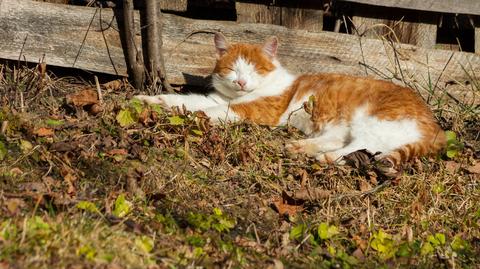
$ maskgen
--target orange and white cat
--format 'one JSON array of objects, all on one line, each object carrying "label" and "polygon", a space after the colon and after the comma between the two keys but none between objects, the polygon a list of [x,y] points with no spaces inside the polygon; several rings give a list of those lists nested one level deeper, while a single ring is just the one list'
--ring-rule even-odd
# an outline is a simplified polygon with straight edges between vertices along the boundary
[{"label": "orange and white cat", "polygon": [[[290,142],[286,145],[288,151],[310,155],[322,162],[342,162],[342,157],[358,150],[365,149],[373,153],[382,152],[377,158],[388,161],[393,165],[418,157],[437,153],[445,144],[445,134],[436,122],[430,110],[412,90],[389,82],[367,78],[336,74],[312,74],[296,76],[284,69],[276,58],[278,43],[277,37],[269,37],[263,45],[243,44],[235,44],[229,45],[222,34],[216,34],[214,40],[217,53],[217,61],[212,76],[212,84],[216,91],[208,95],[192,94],[187,95],[167,94],[152,96],[139,95],[135,97],[149,103],[157,103],[167,107],[184,105],[187,109],[193,111],[202,110],[214,121],[229,121],[248,120],[262,125],[277,126],[290,124],[305,133],[308,138]],[[313,108],[305,110],[304,104],[313,95]]]}]

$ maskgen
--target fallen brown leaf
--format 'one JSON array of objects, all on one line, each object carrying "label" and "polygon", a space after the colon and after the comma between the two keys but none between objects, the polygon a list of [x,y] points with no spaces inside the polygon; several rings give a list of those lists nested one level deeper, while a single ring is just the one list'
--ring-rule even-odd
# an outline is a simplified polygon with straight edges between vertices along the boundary
[{"label": "fallen brown leaf", "polygon": [[112,90],[115,91],[121,89],[121,88],[123,85],[123,84],[122,80],[118,79],[118,80],[109,81],[109,82],[103,84],[103,85],[107,90],[112,91]]},{"label": "fallen brown leaf", "polygon": [[95,115],[103,111],[103,109],[102,105],[98,104],[93,104],[89,110],[89,112],[94,115]]},{"label": "fallen brown leaf", "polygon": [[461,168],[461,164],[458,163],[454,161],[445,161],[445,167],[448,172],[452,173],[452,174],[456,172]]},{"label": "fallen brown leaf", "polygon": [[113,149],[109,151],[106,153],[109,155],[127,155],[128,153],[129,152],[125,149]]},{"label": "fallen brown leaf", "polygon": [[78,107],[82,107],[88,105],[98,104],[99,100],[98,99],[98,95],[96,90],[89,88],[66,96],[66,100],[67,104],[70,104]]},{"label": "fallen brown leaf", "polygon": [[360,179],[359,186],[360,191],[364,192],[367,191],[371,190],[372,188],[372,187],[366,180],[362,179]]},{"label": "fallen brown leaf", "polygon": [[23,173],[23,172],[20,168],[16,167],[15,167],[11,169],[10,172],[11,174],[19,176],[18,175],[24,174]]},{"label": "fallen brown leaf", "polygon": [[296,191],[290,195],[291,198],[295,200],[311,201],[325,199],[329,198],[332,194],[331,191],[322,189],[320,188],[303,188],[297,191]]},{"label": "fallen brown leaf", "polygon": [[246,238],[238,236],[235,239],[235,243],[243,248],[249,248],[254,250],[258,253],[263,253],[266,251],[264,246],[253,240]]},{"label": "fallen brown leaf", "polygon": [[360,248],[358,248],[352,253],[352,257],[353,256],[359,260],[359,261],[363,261],[365,260],[365,256],[363,252]]},{"label": "fallen brown leaf", "polygon": [[357,247],[361,250],[365,250],[368,246],[368,242],[360,236],[358,235],[353,235],[352,240],[356,243]]},{"label": "fallen brown leaf", "polygon": [[11,198],[13,199],[8,199],[6,202],[6,206],[9,214],[12,216],[17,215],[20,210],[21,207],[25,205],[24,201],[20,199],[16,198]]},{"label": "fallen brown leaf", "polygon": [[289,204],[282,198],[278,198],[272,201],[272,203],[274,207],[280,215],[284,216],[286,215],[290,217],[295,217],[298,213],[303,211],[303,206],[299,205],[293,205]]},{"label": "fallen brown leaf", "polygon": [[67,184],[68,188],[67,187],[67,192],[68,194],[72,194],[76,192],[76,187],[75,189],[74,183],[76,180],[77,179],[76,176],[75,176],[70,173],[68,173],[68,174],[64,176],[64,180]]},{"label": "fallen brown leaf", "polygon": [[50,146],[50,150],[52,151],[63,152],[70,152],[77,149],[78,145],[78,141],[69,141],[67,142],[58,142],[54,143]]},{"label": "fallen brown leaf", "polygon": [[26,183],[21,183],[18,185],[19,189],[28,192],[39,193],[43,193],[47,192],[47,188],[46,188],[45,184],[38,182],[24,182]]},{"label": "fallen brown leaf", "polygon": [[471,166],[466,169],[469,173],[476,174],[480,174],[480,162],[477,162],[475,165]]},{"label": "fallen brown leaf", "polygon": [[138,116],[139,121],[143,124],[146,125],[150,122],[152,121],[150,115],[151,115],[151,111],[148,109],[144,109]]},{"label": "fallen brown leaf", "polygon": [[54,130],[49,128],[41,127],[39,128],[34,130],[33,133],[33,134],[38,136],[40,137],[44,137],[53,136],[54,134]]},{"label": "fallen brown leaf", "polygon": [[4,261],[0,261],[0,269],[7,269],[11,268],[8,262]]}]

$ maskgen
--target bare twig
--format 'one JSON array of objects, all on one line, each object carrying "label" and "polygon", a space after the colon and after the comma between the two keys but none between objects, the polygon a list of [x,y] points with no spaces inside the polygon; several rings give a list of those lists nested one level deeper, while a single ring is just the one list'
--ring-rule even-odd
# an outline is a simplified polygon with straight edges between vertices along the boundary
[{"label": "bare twig", "polygon": [[1,134],[5,134],[8,127],[9,122],[6,120],[4,120],[1,125],[0,132]]},{"label": "bare twig", "polygon": [[98,11],[98,7],[96,10],[95,8],[95,12],[92,17],[87,28],[87,32],[86,30],[84,37],[82,41],[82,43],[78,51],[73,64],[72,63],[72,67],[74,67],[78,59],[85,44],[87,36],[93,23],[93,21]]},{"label": "bare twig", "polygon": [[23,114],[25,111],[24,98],[23,91],[20,91],[20,109]]},{"label": "bare twig", "polygon": [[100,28],[102,35],[106,48],[108,56],[114,70],[116,75],[118,75],[118,72],[116,68],[115,64],[111,55],[109,45],[105,36],[105,31],[109,28],[113,21],[114,17],[112,17],[112,20],[107,28],[103,29],[102,22],[102,8],[100,8],[99,19]]},{"label": "bare twig", "polygon": [[94,76],[95,81],[96,85],[97,93],[98,95],[99,105],[102,105],[103,104],[103,100],[102,93],[99,81],[97,76]]},{"label": "bare twig", "polygon": [[175,51],[179,45],[180,46],[183,43],[189,38],[194,35],[202,33],[213,34],[220,33],[220,31],[219,30],[201,29],[199,30],[195,30],[186,35],[184,39],[177,44],[175,46],[173,50],[171,51]]}]

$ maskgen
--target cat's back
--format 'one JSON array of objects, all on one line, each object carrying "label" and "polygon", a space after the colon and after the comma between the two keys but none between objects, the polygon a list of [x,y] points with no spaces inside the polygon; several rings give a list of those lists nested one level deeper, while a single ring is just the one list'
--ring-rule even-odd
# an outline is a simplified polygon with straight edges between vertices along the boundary
[{"label": "cat's back", "polygon": [[433,118],[431,111],[418,94],[409,88],[398,85],[391,82],[365,77],[361,77],[348,75],[324,73],[325,74],[307,74],[298,77],[293,86],[297,93],[297,98],[307,95],[314,95],[320,111],[331,110],[333,114],[341,112],[344,115],[350,115],[359,107],[363,107],[367,106],[370,113],[375,115],[380,118],[391,120],[401,117],[410,117],[421,116]]}]

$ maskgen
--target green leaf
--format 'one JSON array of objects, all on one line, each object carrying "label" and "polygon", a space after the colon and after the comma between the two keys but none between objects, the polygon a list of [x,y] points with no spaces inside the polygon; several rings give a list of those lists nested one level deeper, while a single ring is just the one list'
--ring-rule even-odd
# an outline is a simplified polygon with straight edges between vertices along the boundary
[{"label": "green leaf", "polygon": [[194,257],[198,258],[202,256],[204,253],[204,252],[203,248],[199,247],[195,247],[193,251]]},{"label": "green leaf", "polygon": [[116,117],[117,122],[123,127],[126,127],[135,123],[136,122],[130,110],[126,109],[122,110],[121,110]]},{"label": "green leaf", "polygon": [[0,160],[2,160],[6,157],[7,153],[7,149],[3,142],[1,140],[0,142]]},{"label": "green leaf", "polygon": [[433,253],[434,249],[434,248],[429,242],[425,242],[422,246],[420,250],[420,254],[423,255],[427,255]]},{"label": "green leaf", "polygon": [[225,216],[222,211],[218,208],[214,208],[213,211],[214,214],[208,218],[212,224],[212,228],[213,228],[219,232],[228,231],[233,228],[234,228],[236,223],[235,220],[229,219],[228,216]]},{"label": "green leaf", "polygon": [[328,225],[327,223],[323,222],[318,226],[317,232],[320,239],[324,240],[332,238],[335,235],[339,233],[337,227],[333,225]]},{"label": "green leaf", "polygon": [[214,214],[218,216],[222,216],[223,214],[224,213],[220,210],[222,209],[216,208],[213,209]]},{"label": "green leaf", "polygon": [[412,255],[412,251],[409,246],[408,243],[404,243],[400,245],[396,253],[397,256],[402,257],[410,257]]},{"label": "green leaf", "polygon": [[82,256],[86,258],[88,260],[93,261],[96,255],[97,254],[95,249],[92,246],[88,245],[83,245],[77,249],[77,254],[78,256]]},{"label": "green leaf", "polygon": [[327,249],[330,255],[334,257],[336,256],[336,251],[337,253],[336,249],[331,245],[328,245]]},{"label": "green leaf", "polygon": [[99,213],[99,210],[94,203],[87,201],[80,201],[77,205],[76,204],[77,208],[93,213]]},{"label": "green leaf", "polygon": [[428,242],[432,244],[433,247],[437,247],[445,244],[446,241],[445,236],[444,234],[440,233],[436,233],[435,235],[431,235],[427,237]]},{"label": "green leaf", "polygon": [[379,253],[379,255],[382,259],[386,259],[390,258],[394,256],[398,249],[395,243],[390,234],[386,233],[381,229],[380,230],[372,235],[372,238],[370,242],[370,246]]},{"label": "green leaf", "polygon": [[447,144],[448,142],[457,141],[457,137],[455,132],[451,131],[446,131],[445,134],[447,140]]},{"label": "green leaf", "polygon": [[32,143],[26,140],[21,139],[20,142],[20,148],[23,153],[26,153],[33,149],[33,147]]},{"label": "green leaf", "polygon": [[171,125],[180,125],[184,124],[184,122],[185,120],[179,116],[170,116],[172,117],[168,117],[168,119]]},{"label": "green leaf", "polygon": [[64,122],[65,121],[61,120],[48,119],[47,121],[46,119],[46,124],[52,126],[60,126],[64,124]]},{"label": "green leaf", "polygon": [[447,150],[446,154],[448,158],[452,159],[456,156],[458,155],[458,150],[454,149],[449,149],[451,150]]},{"label": "green leaf", "polygon": [[457,134],[452,131],[446,131],[445,134],[447,139],[447,143],[446,152],[447,157],[451,159],[458,155],[459,152],[464,148],[464,144],[457,139]]},{"label": "green leaf", "polygon": [[137,114],[139,114],[143,111],[144,105],[143,107],[144,103],[140,100],[135,98],[131,100],[129,104],[130,104],[131,107],[135,110]]},{"label": "green leaf", "polygon": [[443,184],[442,183],[438,183],[434,185],[432,189],[434,193],[439,194],[445,191],[445,188]]},{"label": "green leaf", "polygon": [[150,106],[152,110],[153,111],[157,113],[157,114],[161,114],[163,110],[161,106],[158,104],[151,104]]},{"label": "green leaf", "polygon": [[199,136],[203,136],[203,132],[199,130],[195,129],[192,130],[192,131],[195,135]]},{"label": "green leaf", "polygon": [[115,255],[111,253],[105,253],[97,257],[99,258],[99,259],[104,261],[108,263],[111,263],[116,256],[117,255]]},{"label": "green leaf", "polygon": [[14,239],[18,232],[15,224],[11,223],[13,221],[9,220],[6,220],[1,223],[0,224],[0,241],[6,242],[4,241]]},{"label": "green leaf", "polygon": [[219,219],[217,224],[213,225],[215,229],[219,232],[228,231],[233,228],[235,227],[235,222],[236,221],[225,218],[220,218],[222,219]]},{"label": "green leaf", "polygon": [[155,217],[156,220],[163,224],[164,233],[171,234],[175,233],[178,229],[178,225],[174,218],[169,214],[164,215],[160,214],[157,214]]},{"label": "green leaf", "polygon": [[206,241],[202,236],[196,235],[191,235],[193,236],[188,236],[186,239],[187,243],[192,246],[197,247],[201,247],[205,246],[206,242]]},{"label": "green leaf", "polygon": [[137,237],[135,240],[135,244],[138,248],[147,253],[149,253],[153,250],[154,246],[154,242],[153,239],[147,236],[143,235],[144,236]]},{"label": "green leaf", "polygon": [[446,241],[446,238],[444,234],[442,233],[437,233],[436,232],[435,237],[440,244],[441,245],[445,245]]},{"label": "green leaf", "polygon": [[294,226],[290,232],[290,237],[291,239],[300,240],[302,239],[307,230],[307,225],[302,223],[303,224],[299,224],[295,226]]},{"label": "green leaf", "polygon": [[41,217],[37,216],[34,216],[34,217],[28,220],[28,228],[34,230],[43,230],[45,231],[50,230],[50,225],[44,221]]},{"label": "green leaf", "polygon": [[132,203],[127,200],[126,201],[125,194],[120,194],[117,198],[115,202],[115,204],[113,212],[112,212],[114,216],[119,217],[121,218],[125,216],[131,211]]},{"label": "green leaf", "polygon": [[311,168],[314,170],[321,170],[322,168],[319,164],[315,163],[311,165]]},{"label": "green leaf", "polygon": [[466,240],[462,239],[459,235],[456,235],[450,245],[453,251],[458,252],[464,251],[464,250],[468,249],[469,245],[469,244]]}]

